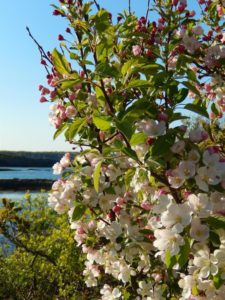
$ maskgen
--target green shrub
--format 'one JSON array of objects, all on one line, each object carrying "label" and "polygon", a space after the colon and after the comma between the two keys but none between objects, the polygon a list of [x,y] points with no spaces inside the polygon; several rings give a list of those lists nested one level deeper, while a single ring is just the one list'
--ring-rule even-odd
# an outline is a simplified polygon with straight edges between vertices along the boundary
[{"label": "green shrub", "polygon": [[3,198],[0,210],[0,229],[3,236],[8,238],[15,246],[9,255],[5,256],[5,241],[1,242],[0,265],[0,299],[16,299],[20,300],[29,299],[41,299],[45,300],[50,299],[96,299],[97,295],[96,291],[92,289],[86,289],[82,276],[82,272],[83,260],[79,250],[76,246],[73,235],[70,229],[66,215],[60,216],[47,207],[45,195],[41,195],[32,200],[28,193],[25,198],[19,204]]}]

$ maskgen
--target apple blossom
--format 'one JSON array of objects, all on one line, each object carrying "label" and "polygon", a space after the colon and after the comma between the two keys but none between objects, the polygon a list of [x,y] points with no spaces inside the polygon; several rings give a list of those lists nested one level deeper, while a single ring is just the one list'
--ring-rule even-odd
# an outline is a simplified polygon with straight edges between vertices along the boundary
[{"label": "apple blossom", "polygon": [[[41,85],[39,89],[44,102],[52,102],[49,120],[57,129],[55,136],[64,133],[65,137],[78,152],[74,156],[67,153],[53,168],[54,173],[62,176],[53,185],[48,198],[49,206],[60,214],[67,213],[76,244],[81,248],[84,262],[84,281],[88,287],[98,286],[101,299],[136,300],[201,300],[206,299],[223,300],[225,289],[225,260],[224,256],[225,242],[225,202],[224,195],[225,179],[224,138],[223,120],[219,120],[225,113],[224,62],[225,56],[223,10],[219,1],[197,1],[202,9],[193,12],[187,0],[157,1],[152,2],[142,17],[138,18],[130,11],[119,14],[119,22],[114,23],[111,13],[92,2],[76,0],[71,1],[60,1],[60,7],[54,11],[69,21],[66,28],[73,28],[75,35],[68,34],[68,41],[63,38],[59,51],[56,47],[46,60],[48,88]],[[188,110],[205,118],[192,129],[182,124],[182,119],[189,119]],[[148,14],[152,10],[156,21],[152,20]]]}]

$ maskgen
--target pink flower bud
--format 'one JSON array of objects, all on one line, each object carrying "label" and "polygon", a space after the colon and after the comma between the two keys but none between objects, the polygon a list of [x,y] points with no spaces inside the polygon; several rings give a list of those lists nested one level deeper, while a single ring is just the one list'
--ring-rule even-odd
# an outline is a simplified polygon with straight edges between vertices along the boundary
[{"label": "pink flower bud", "polygon": [[72,105],[71,105],[67,107],[65,113],[66,113],[66,117],[69,118],[71,118],[75,116],[77,112],[76,111],[75,107]]},{"label": "pink flower bud", "polygon": [[49,101],[45,98],[47,97],[42,96],[39,101],[40,101],[40,103],[48,102]]},{"label": "pink flower bud", "polygon": [[177,0],[172,0],[172,5],[177,6],[177,5],[179,1]]},{"label": "pink flower bud", "polygon": [[120,212],[122,208],[118,205],[117,205],[112,208],[112,209],[114,213],[119,214],[120,214]]},{"label": "pink flower bud", "polygon": [[171,168],[170,170],[166,170],[165,174],[168,178],[168,176],[173,176],[173,170]]},{"label": "pink flower bud", "polygon": [[132,51],[134,56],[139,56],[140,55],[142,51],[140,46],[138,45],[136,45],[132,47]]},{"label": "pink flower bud", "polygon": [[184,197],[187,198],[189,197],[187,196],[189,196],[193,193],[189,191],[184,191],[183,194]]},{"label": "pink flower bud", "polygon": [[95,220],[94,222],[93,220],[89,222],[88,225],[88,229],[92,231],[96,229],[96,225]]},{"label": "pink flower bud", "polygon": [[185,9],[185,5],[182,4],[178,6],[177,9],[181,14]]},{"label": "pink flower bud", "polygon": [[151,210],[152,207],[150,203],[146,201],[145,201],[141,203],[141,207],[145,210],[147,211]]},{"label": "pink flower bud", "polygon": [[153,234],[149,234],[148,236],[147,234],[147,238],[152,241],[156,240],[155,239],[155,236]]},{"label": "pink flower bud", "polygon": [[69,95],[69,99],[70,101],[74,101],[76,98],[76,94],[74,93]]},{"label": "pink flower bud", "polygon": [[216,9],[217,7],[217,12],[219,17],[223,17],[224,13],[224,10],[222,6],[221,5],[217,5]]},{"label": "pink flower bud", "polygon": [[41,61],[42,66],[43,65],[47,65],[46,61],[43,59]]},{"label": "pink flower bud", "polygon": [[219,153],[219,147],[217,146],[211,146],[207,148],[207,150],[211,155],[217,153]]},{"label": "pink flower bud", "polygon": [[57,16],[61,14],[60,11],[56,10],[54,10],[53,13],[53,15]]},{"label": "pink flower bud", "polygon": [[124,202],[124,198],[120,197],[119,196],[116,200],[116,202],[119,206],[123,205],[125,201]]},{"label": "pink flower bud", "polygon": [[194,10],[190,11],[189,10],[188,16],[190,17],[194,17],[196,13],[195,12]]},{"label": "pink flower bud", "polygon": [[102,142],[104,141],[105,137],[105,132],[101,131],[99,131],[99,137]]},{"label": "pink flower bud", "polygon": [[82,69],[82,71],[80,71],[80,75],[83,79],[85,77],[85,73]]},{"label": "pink flower bud", "polygon": [[153,58],[154,56],[154,55],[153,51],[149,49],[150,50],[148,50],[145,52],[148,57]]},{"label": "pink flower bud", "polygon": [[84,227],[78,227],[77,232],[77,234],[84,234],[85,232],[83,228]]},{"label": "pink flower bud", "polygon": [[148,138],[146,142],[148,146],[149,145],[152,145],[154,143],[155,139],[153,138]]},{"label": "pink flower bud", "polygon": [[58,40],[61,41],[65,40],[64,39],[64,38],[60,33],[58,36]]},{"label": "pink flower bud", "polygon": [[50,92],[50,95],[51,99],[55,98],[57,96],[57,92],[54,90]]},{"label": "pink flower bud", "polygon": [[168,115],[166,113],[162,112],[160,112],[158,116],[158,120],[161,121],[166,121],[164,122],[168,121]]},{"label": "pink flower bud", "polygon": [[147,21],[145,17],[143,15],[140,19],[140,21],[142,24],[146,24]]},{"label": "pink flower bud", "polygon": [[108,213],[107,217],[108,216],[110,220],[116,219],[115,218],[115,214],[112,210]]},{"label": "pink flower bud", "polygon": [[131,193],[129,192],[125,192],[124,194],[124,198],[130,197],[131,195]]}]

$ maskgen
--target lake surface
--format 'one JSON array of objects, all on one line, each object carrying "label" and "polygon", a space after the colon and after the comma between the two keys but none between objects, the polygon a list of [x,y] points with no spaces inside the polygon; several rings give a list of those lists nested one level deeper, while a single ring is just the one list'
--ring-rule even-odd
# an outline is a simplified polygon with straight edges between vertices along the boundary
[{"label": "lake surface", "polygon": [[[52,168],[36,168],[16,167],[0,167],[0,179],[9,179],[13,180],[14,179],[50,179],[55,180],[60,176],[56,175],[53,175],[52,170]],[[14,200],[19,200],[23,199],[24,195],[25,195],[26,191],[0,191],[0,199],[4,198],[8,198]],[[31,191],[32,197],[38,194],[40,194],[40,192],[36,191]]]},{"label": "lake surface", "polygon": [[[0,191],[0,199],[5,198],[7,198],[13,200],[18,200],[16,201],[24,199],[26,192],[27,191]],[[29,195],[30,193],[32,198],[40,194],[40,192],[35,191],[31,192],[30,190]],[[46,195],[47,197],[47,192]],[[43,193],[42,194],[43,196]]]},{"label": "lake surface", "polygon": [[55,180],[59,177],[57,175],[53,175],[52,170],[52,168],[35,168],[17,167],[0,167],[0,179],[51,179]]}]

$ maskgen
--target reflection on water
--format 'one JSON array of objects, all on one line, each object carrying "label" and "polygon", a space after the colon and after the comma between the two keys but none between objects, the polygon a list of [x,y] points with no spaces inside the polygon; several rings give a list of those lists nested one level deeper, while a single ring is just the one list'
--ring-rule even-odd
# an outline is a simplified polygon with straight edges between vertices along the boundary
[{"label": "reflection on water", "polygon": [[[24,199],[26,192],[24,191],[0,191],[0,199],[5,198],[7,198],[13,200],[20,200]],[[30,192],[28,193],[32,196],[30,197],[36,197],[34,196],[40,195],[40,191],[33,191],[35,192]],[[42,194],[43,196],[43,193]]]},{"label": "reflection on water", "polygon": [[0,167],[0,179],[16,179],[14,178],[21,179],[53,179],[53,180],[58,178],[58,176],[52,174],[52,168],[34,168],[16,167],[12,167],[8,168],[4,167]]}]

